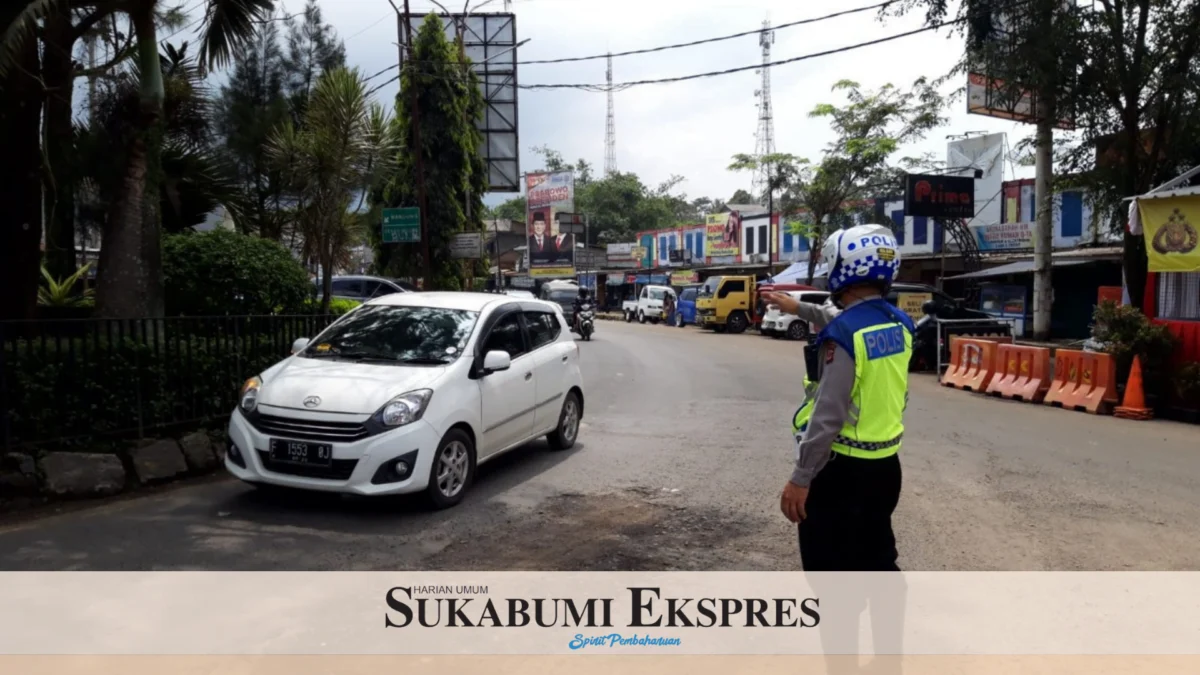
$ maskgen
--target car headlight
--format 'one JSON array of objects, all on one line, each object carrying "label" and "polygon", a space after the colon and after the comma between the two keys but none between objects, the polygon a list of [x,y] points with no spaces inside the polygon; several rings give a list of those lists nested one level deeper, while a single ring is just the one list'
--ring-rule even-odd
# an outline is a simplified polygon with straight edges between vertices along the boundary
[{"label": "car headlight", "polygon": [[243,412],[250,413],[256,409],[258,396],[262,383],[260,377],[252,377],[244,383],[239,395],[239,406]]},{"label": "car headlight", "polygon": [[427,407],[434,391],[427,389],[421,389],[402,394],[389,401],[378,413],[380,423],[388,427],[396,427],[409,424],[420,419]]}]

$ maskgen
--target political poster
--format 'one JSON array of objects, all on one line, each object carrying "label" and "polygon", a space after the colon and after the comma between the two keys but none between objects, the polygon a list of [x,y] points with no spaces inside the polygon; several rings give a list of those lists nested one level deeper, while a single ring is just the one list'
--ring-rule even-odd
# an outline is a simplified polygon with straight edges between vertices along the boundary
[{"label": "political poster", "polygon": [[573,172],[527,173],[526,180],[528,255],[530,275],[534,277],[575,277],[575,241],[573,236],[559,231],[556,215],[562,212],[572,212],[574,208]]},{"label": "political poster", "polygon": [[706,255],[713,257],[735,256],[739,254],[741,246],[741,221],[740,212],[732,211],[727,213],[709,214],[706,219]]}]

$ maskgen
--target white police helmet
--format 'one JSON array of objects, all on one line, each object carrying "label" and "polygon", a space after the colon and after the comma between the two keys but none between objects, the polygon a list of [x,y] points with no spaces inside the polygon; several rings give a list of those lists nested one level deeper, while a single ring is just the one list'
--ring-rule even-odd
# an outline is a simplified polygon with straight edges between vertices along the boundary
[{"label": "white police helmet", "polygon": [[901,259],[896,241],[891,230],[883,225],[866,224],[835,232],[828,237],[822,249],[822,262],[826,266],[829,292],[835,293],[851,285],[870,282],[879,284],[886,288],[891,285],[899,269]]}]

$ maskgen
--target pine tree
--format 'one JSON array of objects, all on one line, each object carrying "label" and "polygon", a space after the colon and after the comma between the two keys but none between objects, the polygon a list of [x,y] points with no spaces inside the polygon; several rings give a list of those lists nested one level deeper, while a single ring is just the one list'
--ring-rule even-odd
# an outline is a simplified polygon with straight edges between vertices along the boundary
[{"label": "pine tree", "polygon": [[305,110],[311,93],[321,74],[345,66],[345,49],[334,28],[323,21],[322,14],[316,0],[308,0],[300,23],[291,18],[286,21],[288,29],[288,49],[285,61],[286,79],[286,91],[290,105],[293,122],[298,125],[303,122]]}]

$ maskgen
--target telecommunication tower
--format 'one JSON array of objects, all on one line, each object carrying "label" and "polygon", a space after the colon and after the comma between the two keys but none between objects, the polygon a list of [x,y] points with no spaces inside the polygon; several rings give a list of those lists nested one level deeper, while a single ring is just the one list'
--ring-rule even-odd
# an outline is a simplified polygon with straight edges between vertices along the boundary
[{"label": "telecommunication tower", "polygon": [[[771,102],[770,75],[771,47],[775,38],[769,19],[763,21],[763,29],[760,35],[763,65],[759,71],[761,78],[760,88],[754,92],[757,98],[758,120],[756,139],[755,157],[761,159],[775,152],[775,146],[773,128],[773,112]],[[755,172],[752,181],[752,193],[755,198],[767,201],[767,192],[769,167],[762,163]]]},{"label": "telecommunication tower", "polygon": [[607,85],[607,112],[605,142],[605,163],[604,168],[606,176],[615,173],[617,169],[615,149],[615,129],[612,68],[612,57],[610,52],[607,59],[606,81]]}]

